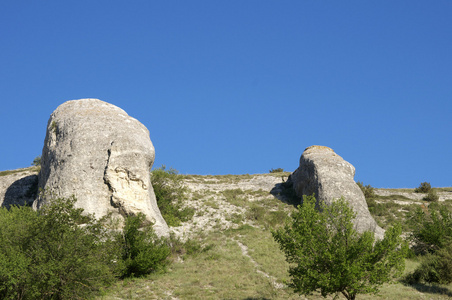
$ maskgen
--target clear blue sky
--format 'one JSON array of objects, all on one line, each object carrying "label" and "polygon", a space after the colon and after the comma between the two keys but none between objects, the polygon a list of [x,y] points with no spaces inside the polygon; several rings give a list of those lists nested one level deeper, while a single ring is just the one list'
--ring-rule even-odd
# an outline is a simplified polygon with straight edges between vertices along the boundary
[{"label": "clear blue sky", "polygon": [[41,153],[48,116],[64,101],[83,98],[98,98],[118,106],[147,126],[156,151],[156,166],[171,166],[186,174],[227,174],[264,173],[273,168],[296,169],[303,150],[310,145],[327,145],[357,168],[355,180],[377,187],[416,187],[425,180],[436,186],[452,186],[452,1],[264,1],[260,0],[220,1],[0,1],[0,84],[1,106],[0,114],[1,150],[0,170],[26,167]]}]

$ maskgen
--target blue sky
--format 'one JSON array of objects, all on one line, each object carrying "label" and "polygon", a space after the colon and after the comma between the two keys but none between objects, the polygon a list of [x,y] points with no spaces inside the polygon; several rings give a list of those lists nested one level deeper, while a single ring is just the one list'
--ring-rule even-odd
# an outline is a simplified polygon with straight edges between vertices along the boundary
[{"label": "blue sky", "polygon": [[83,98],[97,98],[117,105],[148,127],[156,152],[155,166],[171,166],[186,174],[242,174],[264,173],[273,168],[296,169],[303,150],[310,145],[327,145],[357,168],[355,180],[377,187],[416,187],[425,180],[436,186],[452,186],[452,1],[446,1],[202,1],[110,1],[1,1],[0,6],[0,113],[1,151],[0,170],[26,167],[41,153],[48,116],[64,101]]}]

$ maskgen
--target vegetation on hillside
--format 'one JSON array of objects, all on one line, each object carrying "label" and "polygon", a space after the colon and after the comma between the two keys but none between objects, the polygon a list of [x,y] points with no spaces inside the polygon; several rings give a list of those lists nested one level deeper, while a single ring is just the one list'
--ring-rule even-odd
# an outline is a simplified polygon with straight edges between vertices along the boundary
[{"label": "vegetation on hillside", "polygon": [[45,206],[37,212],[26,206],[0,209],[0,299],[83,299],[90,298],[114,282],[120,277],[143,275],[148,274],[165,265],[169,253],[168,246],[161,240],[155,237],[151,226],[144,227],[141,232],[143,216],[131,217],[126,220],[126,226],[121,233],[115,233],[108,217],[96,220],[93,215],[84,214],[83,209],[73,207],[77,199],[73,197],[68,199],[61,198],[48,200],[50,204]]},{"label": "vegetation on hillside", "polygon": [[[163,216],[179,235],[162,240],[155,237],[150,224],[143,223],[139,216],[128,218],[125,229],[119,231],[103,230],[114,225],[106,220],[95,220],[81,213],[80,218],[62,231],[51,230],[66,218],[53,219],[42,212],[35,212],[25,207],[0,210],[0,298],[11,299],[66,299],[73,289],[77,289],[70,298],[90,298],[100,294],[102,299],[164,299],[168,298],[191,299],[300,299],[287,283],[293,280],[288,272],[290,265],[271,233],[283,230],[299,212],[293,205],[286,205],[293,195],[283,192],[274,196],[266,190],[241,190],[238,183],[252,179],[255,175],[224,175],[220,176],[180,175],[176,170],[163,167],[152,171],[152,181]],[[396,277],[396,285],[363,283],[364,290],[354,289],[360,299],[373,299],[374,296],[359,293],[378,290],[382,298],[421,299],[428,297],[449,298],[452,294],[452,287],[448,275],[452,274],[450,236],[452,201],[415,200],[395,194],[384,196],[372,187],[361,183],[371,213],[378,223],[395,237],[399,231],[391,228],[400,220],[404,234],[414,247],[406,263],[407,269],[403,276]],[[320,252],[340,255],[338,259],[346,259],[342,271],[354,270],[366,281],[376,274],[369,269],[359,274],[360,263],[373,255],[357,257],[339,247],[335,249],[323,247]],[[355,236],[358,240],[356,253],[375,252],[376,248],[369,247],[369,237]],[[188,190],[185,183],[201,182],[202,189]],[[56,261],[49,250],[57,246],[62,250]],[[321,299],[322,293],[319,287],[307,299]],[[437,192],[452,192],[451,188],[431,188]],[[63,234],[67,246],[58,244],[59,234]],[[355,287],[352,276],[346,281]],[[261,175],[281,177],[280,173]],[[407,189],[402,191],[412,193],[415,189]],[[79,213],[68,213],[74,217]],[[205,188],[214,183],[211,189]],[[70,269],[73,274],[66,274]]]},{"label": "vegetation on hillside", "polygon": [[292,214],[290,223],[286,224],[284,228],[272,232],[273,236],[280,246],[290,264],[289,272],[291,279],[289,285],[294,291],[303,295],[309,295],[318,290],[322,296],[341,293],[348,299],[355,299],[357,294],[377,293],[381,285],[392,280],[402,274],[407,246],[401,238],[401,226],[397,225],[387,230],[384,239],[376,241],[372,232],[357,233],[352,222],[356,215],[344,199],[339,199],[330,205],[322,205],[320,210],[316,209],[316,200],[314,196],[303,196],[303,202],[298,211]]},{"label": "vegetation on hillside", "polygon": [[419,187],[417,187],[414,191],[414,192],[419,193],[428,193],[432,188],[430,183],[428,182],[422,182]]},{"label": "vegetation on hillside", "polygon": [[405,281],[408,283],[431,283],[448,284],[452,282],[452,207],[446,204],[432,203],[426,208],[419,207],[412,216],[410,221],[413,225],[411,236],[415,246],[413,250],[422,255],[420,266],[411,273],[406,276]]},{"label": "vegetation on hillside", "polygon": [[187,191],[183,183],[183,176],[178,174],[178,171],[172,168],[168,169],[163,165],[162,167],[155,169],[151,172],[151,180],[159,209],[168,226],[179,226],[183,222],[191,219],[194,213],[194,210],[183,205],[184,202],[187,198],[186,193]]},{"label": "vegetation on hillside", "polygon": [[366,199],[367,200],[372,199],[376,197],[375,190],[371,185],[364,185],[362,182],[358,181],[357,184],[359,186],[363,193]]}]

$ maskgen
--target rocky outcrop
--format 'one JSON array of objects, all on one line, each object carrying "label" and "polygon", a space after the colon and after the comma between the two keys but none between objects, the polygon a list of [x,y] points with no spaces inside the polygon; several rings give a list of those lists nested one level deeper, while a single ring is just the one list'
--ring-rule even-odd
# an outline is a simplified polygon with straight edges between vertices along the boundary
[{"label": "rocky outcrop", "polygon": [[41,171],[39,175],[39,188],[44,190],[45,197],[40,197],[32,204],[37,210],[46,203],[47,199],[54,197],[69,197],[74,194],[77,199],[76,206],[82,208],[89,213],[94,213],[97,218],[110,213],[115,217],[121,218],[127,215],[134,215],[141,212],[146,215],[148,221],[153,222],[157,235],[167,235],[169,230],[157,206],[149,172],[154,161],[154,150],[147,128],[137,120],[131,117],[123,110],[111,104],[95,99],[80,99],[66,102],[59,106],[51,115],[47,125],[47,131],[41,159]]},{"label": "rocky outcrop", "polygon": [[38,183],[38,171],[36,167],[32,167],[28,168],[20,169],[17,170],[0,172],[0,206],[8,208],[13,205],[21,206],[24,205],[32,205],[36,195]]},{"label": "rocky outcrop", "polygon": [[375,232],[376,238],[382,238],[384,234],[384,230],[378,226],[369,211],[364,195],[359,187],[354,181],[355,169],[353,166],[338,155],[330,148],[323,146],[312,146],[305,149],[300,159],[299,168],[291,175],[290,179],[296,194],[300,197],[315,194],[317,200],[328,204],[337,199],[344,197],[350,204],[357,214],[356,218],[354,221],[357,231],[362,232],[368,230]]}]

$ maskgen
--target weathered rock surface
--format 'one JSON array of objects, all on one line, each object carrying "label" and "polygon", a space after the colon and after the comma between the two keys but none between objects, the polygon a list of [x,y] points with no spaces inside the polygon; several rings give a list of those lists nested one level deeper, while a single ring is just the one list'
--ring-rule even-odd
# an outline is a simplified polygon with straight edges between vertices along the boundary
[{"label": "weathered rock surface", "polygon": [[304,151],[300,159],[299,168],[293,172],[290,179],[293,185],[294,190],[299,197],[315,194],[317,200],[329,204],[335,200],[344,197],[350,204],[357,214],[356,218],[354,221],[357,231],[362,232],[368,230],[375,232],[375,237],[382,238],[384,235],[384,230],[378,226],[369,211],[364,195],[359,187],[354,181],[355,169],[353,166],[338,155],[330,148],[323,146],[310,146]]},{"label": "weathered rock surface", "polygon": [[[153,222],[157,235],[168,235],[168,227],[157,206],[149,172],[154,161],[155,152],[146,127],[137,120],[131,117],[123,110],[111,104],[95,99],[82,99],[65,102],[52,113],[48,122],[46,136],[41,159],[41,171],[39,175],[39,188],[43,189],[47,195],[54,197],[69,197],[74,194],[77,199],[76,206],[82,208],[89,213],[94,213],[98,218],[110,213],[121,218],[126,215],[144,213],[149,221]],[[38,209],[45,204],[47,197],[40,197],[34,202],[33,206]]]},{"label": "weathered rock surface", "polygon": [[31,205],[34,201],[37,189],[38,179],[38,172],[36,168],[30,167],[32,168],[27,168],[11,171],[11,173],[0,177],[0,206],[8,208],[12,205]]}]

